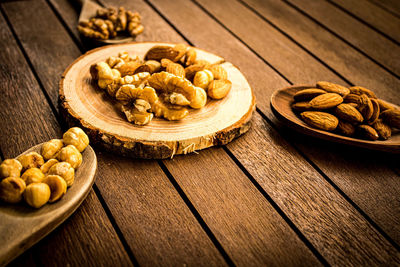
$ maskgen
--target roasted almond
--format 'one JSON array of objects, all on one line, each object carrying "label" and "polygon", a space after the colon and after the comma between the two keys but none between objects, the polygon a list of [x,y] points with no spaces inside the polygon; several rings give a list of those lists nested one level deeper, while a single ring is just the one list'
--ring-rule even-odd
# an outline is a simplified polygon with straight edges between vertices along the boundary
[{"label": "roasted almond", "polygon": [[117,68],[121,75],[121,77],[123,77],[127,75],[134,75],[137,68],[139,68],[142,64],[138,61],[129,61],[122,65],[118,68]]},{"label": "roasted almond", "polygon": [[302,119],[309,125],[314,127],[317,128],[328,131],[332,131],[335,130],[338,124],[339,120],[333,115],[325,112],[313,111],[307,111],[300,114]]},{"label": "roasted almond", "polygon": [[382,112],[388,109],[392,109],[395,108],[392,104],[386,101],[381,99],[377,99],[380,109],[380,112]]},{"label": "roasted almond", "polygon": [[318,89],[319,87],[329,93],[336,93],[344,97],[350,93],[350,91],[349,89],[345,87],[334,83],[324,81],[320,81],[316,84]]},{"label": "roasted almond", "polygon": [[386,140],[391,136],[391,127],[385,123],[380,119],[378,119],[372,126],[376,131],[381,139]]},{"label": "roasted almond", "polygon": [[372,117],[373,111],[373,106],[372,102],[369,97],[365,94],[362,94],[358,100],[358,109],[361,113],[365,121],[367,121]]},{"label": "roasted almond", "polygon": [[350,123],[346,121],[339,120],[339,121],[338,125],[336,129],[338,132],[347,136],[353,136],[355,132],[355,127]]},{"label": "roasted almond", "polygon": [[291,106],[294,111],[299,112],[309,111],[313,109],[312,108],[309,102],[307,101],[303,102],[297,102],[292,104]]},{"label": "roasted almond", "polygon": [[341,119],[351,123],[361,123],[364,119],[362,115],[357,109],[350,105],[345,103],[342,103],[336,107],[334,111],[336,116]]},{"label": "roasted almond", "polygon": [[343,98],[338,94],[334,93],[328,93],[317,96],[310,101],[310,103],[311,107],[315,109],[327,109],[332,108],[342,103],[343,102]]},{"label": "roasted almond", "polygon": [[173,61],[179,56],[181,51],[177,50],[170,46],[169,46],[158,45],[153,47],[146,53],[145,58],[147,60],[156,60],[160,61],[161,59],[165,58],[169,59]]},{"label": "roasted almond", "polygon": [[349,88],[351,94],[362,95],[362,94],[366,94],[368,97],[373,98],[377,98],[374,92],[366,88],[359,86],[354,86]]},{"label": "roasted almond", "polygon": [[322,94],[325,94],[326,92],[326,91],[321,89],[315,88],[307,88],[309,89],[304,89],[296,92],[293,97],[295,101],[308,101]]},{"label": "roasted almond", "polygon": [[187,80],[193,81],[193,79],[195,75],[198,71],[201,71],[205,69],[204,65],[200,64],[193,64],[195,65],[191,65],[185,68],[185,76]]},{"label": "roasted almond", "polygon": [[173,74],[180,77],[185,77],[185,71],[183,67],[183,66],[168,59],[162,59],[161,62],[161,66],[164,67],[166,72]]},{"label": "roasted almond", "polygon": [[214,80],[209,84],[208,88],[207,93],[210,98],[217,99],[221,99],[225,97],[229,92],[231,90],[232,84],[229,80]]},{"label": "roasted almond", "polygon": [[362,138],[370,140],[376,140],[380,137],[379,136],[375,129],[368,125],[358,125],[357,130],[358,135]]},{"label": "roasted almond", "polygon": [[371,117],[368,121],[369,126],[370,125],[374,123],[378,118],[380,114],[380,108],[377,100],[373,98],[370,98],[371,101],[373,105],[373,113]]},{"label": "roasted almond", "polygon": [[153,60],[149,60],[136,69],[135,74],[141,72],[148,72],[151,74],[155,73],[156,72],[160,71],[161,67],[161,63],[159,61]]},{"label": "roasted almond", "polygon": [[224,80],[228,78],[227,71],[219,64],[214,64],[207,68],[207,69],[211,71],[213,74],[215,80]]},{"label": "roasted almond", "polygon": [[356,103],[358,106],[358,104],[360,97],[359,95],[353,94],[349,94],[345,97],[344,98],[344,102],[347,103]]},{"label": "roasted almond", "polygon": [[385,123],[387,123],[389,126],[400,129],[400,110],[396,109],[388,109],[381,113],[380,115]]}]

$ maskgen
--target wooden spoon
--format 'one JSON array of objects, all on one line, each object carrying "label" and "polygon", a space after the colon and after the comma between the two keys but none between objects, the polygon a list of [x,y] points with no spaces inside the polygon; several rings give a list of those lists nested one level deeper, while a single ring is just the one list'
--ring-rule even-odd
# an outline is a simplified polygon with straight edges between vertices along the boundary
[{"label": "wooden spoon", "polygon": [[[80,22],[86,20],[88,20],[96,15],[96,11],[99,9],[103,8],[102,6],[90,0],[78,0],[82,7],[78,21]],[[116,44],[130,42],[134,41],[134,37],[126,35],[121,35],[121,33],[118,33],[118,34],[115,38],[103,40],[104,39],[89,39],[100,45]]]},{"label": "wooden spoon", "polygon": [[317,129],[308,125],[304,122],[295,114],[291,108],[291,105],[293,101],[293,96],[297,91],[308,88],[312,88],[315,86],[309,85],[298,85],[277,90],[272,94],[270,103],[274,115],[286,125],[291,128],[301,133],[309,135],[313,137],[354,146],[366,148],[368,149],[384,151],[394,153],[400,153],[400,132],[397,130],[392,131],[392,136],[387,140],[380,140],[372,141],[349,137],[330,132]]},{"label": "wooden spoon", "polygon": [[[95,153],[89,145],[82,154],[83,158],[82,165],[76,170],[74,184],[68,189],[66,194],[57,202],[45,205],[39,209],[35,209],[30,207],[24,203],[16,204],[0,203],[0,266],[4,266],[44,237],[64,221],[76,210],[86,197],[93,185],[97,166],[97,159]],[[22,153],[21,155],[34,151],[40,153],[42,143]]]}]

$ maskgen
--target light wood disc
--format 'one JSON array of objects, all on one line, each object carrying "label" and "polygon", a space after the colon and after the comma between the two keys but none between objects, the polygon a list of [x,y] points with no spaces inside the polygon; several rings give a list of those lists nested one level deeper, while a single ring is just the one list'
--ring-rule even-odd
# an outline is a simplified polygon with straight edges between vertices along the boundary
[{"label": "light wood disc", "polygon": [[128,122],[123,114],[116,108],[114,100],[104,91],[96,87],[91,78],[89,70],[91,65],[104,60],[111,56],[117,56],[119,52],[126,51],[131,55],[136,55],[143,59],[147,51],[155,45],[175,45],[171,44],[150,42],[152,43],[131,43],[107,46],[89,51],[71,64],[64,73],[60,83],[59,101],[62,113],[70,125],[78,125],[86,131],[91,139],[91,144],[99,144],[107,149],[127,156],[143,158],[169,158],[176,154],[184,154],[203,149],[215,145],[226,144],[249,129],[251,116],[255,108],[255,100],[252,90],[247,81],[240,71],[230,63],[218,56],[196,48],[198,59],[205,59],[212,63],[220,62],[228,73],[228,78],[232,83],[232,88],[229,94],[223,99],[218,101],[209,99],[205,107],[199,110],[191,109],[187,117],[179,121],[169,121],[159,118],[154,118],[148,125],[138,126]]}]

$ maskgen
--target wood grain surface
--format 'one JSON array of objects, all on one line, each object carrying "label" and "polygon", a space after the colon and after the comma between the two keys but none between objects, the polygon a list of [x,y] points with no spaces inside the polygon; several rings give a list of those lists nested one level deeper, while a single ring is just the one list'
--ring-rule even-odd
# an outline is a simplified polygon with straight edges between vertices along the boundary
[{"label": "wood grain surface", "polygon": [[[82,153],[82,163],[75,173],[74,184],[68,190],[64,197],[55,203],[46,205],[39,209],[32,208],[25,204],[13,205],[3,203],[0,207],[0,219],[2,222],[0,229],[0,237],[3,242],[0,245],[0,265],[5,265],[34,244],[40,240],[64,221],[75,211],[87,196],[92,187],[97,167],[97,161],[95,153],[89,145]],[[30,152],[41,152],[42,143],[31,148],[17,156],[15,158]]]}]

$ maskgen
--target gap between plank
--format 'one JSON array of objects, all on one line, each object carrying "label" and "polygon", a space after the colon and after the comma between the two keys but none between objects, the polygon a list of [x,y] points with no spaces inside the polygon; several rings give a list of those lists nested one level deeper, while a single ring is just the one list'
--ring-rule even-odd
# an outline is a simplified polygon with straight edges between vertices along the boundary
[{"label": "gap between plank", "polygon": [[400,45],[400,43],[385,33],[375,27],[369,23],[343,7],[336,3],[331,0],[326,0],[328,3],[334,6],[347,14],[355,19],[359,21],[370,28],[386,38],[387,39],[398,45]]},{"label": "gap between plank", "polygon": [[366,0],[367,1],[384,10],[398,18],[400,18],[400,16],[399,15],[388,8],[382,5],[381,5],[374,1]]},{"label": "gap between plank", "polygon": [[[6,22],[14,38],[17,43],[18,47],[22,53],[31,71],[47,101],[55,117],[61,128],[65,130],[68,127],[63,123],[64,121],[54,106],[49,96],[46,91],[44,86],[39,77],[22,44],[17,35],[1,4],[0,7],[0,11]],[[109,220],[115,230],[117,235],[125,249],[130,259],[134,265],[138,266],[137,261],[132,252],[127,244],[126,240],[123,235],[111,213],[100,192],[98,189],[96,184],[94,184],[93,188]],[[46,0],[47,3],[54,12],[53,6]],[[0,149],[0,156],[4,159],[3,153]],[[56,17],[60,20],[59,14],[56,14]],[[80,50],[84,49],[77,45]],[[75,43],[78,40],[74,40]],[[66,26],[63,24],[64,28]],[[69,33],[72,37],[71,33]]]},{"label": "gap between plank", "polygon": [[159,165],[166,175],[170,182],[173,186],[194,216],[197,220],[199,224],[204,231],[208,236],[214,245],[220,253],[229,266],[235,266],[235,265],[232,260],[224,249],[210,229],[202,218],[201,216],[182,189],[179,185],[162,160],[157,160]]},{"label": "gap between plank", "polygon": [[400,76],[395,73],[391,70],[376,60],[360,49],[352,44],[348,41],[320,22],[305,12],[295,5],[291,3],[286,0],[283,0],[283,2],[301,14],[309,19],[328,32],[334,36],[338,39],[342,41],[349,46],[361,54],[374,63],[393,76],[399,79],[400,79]]}]

